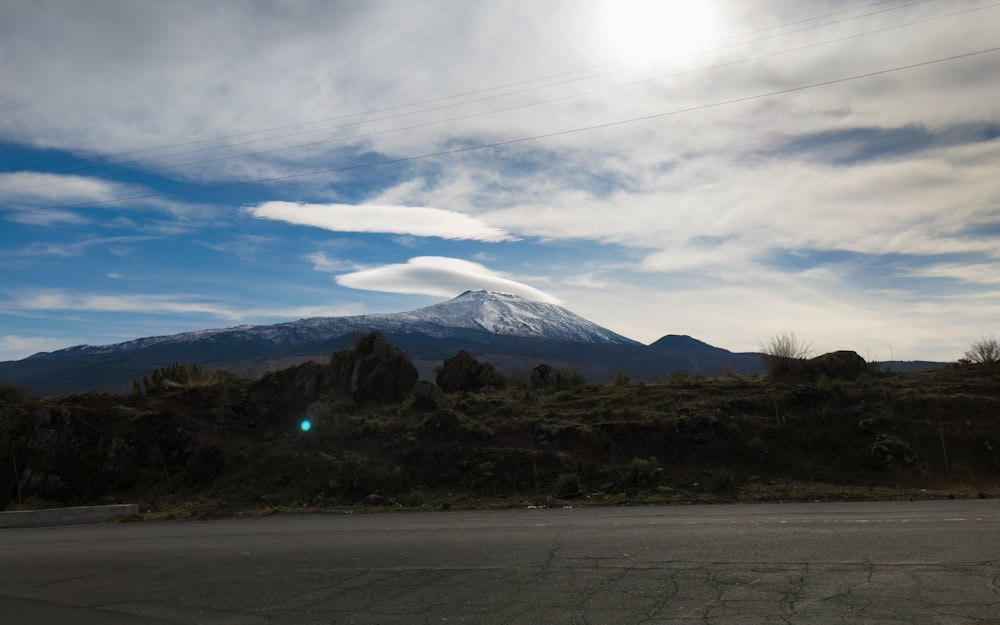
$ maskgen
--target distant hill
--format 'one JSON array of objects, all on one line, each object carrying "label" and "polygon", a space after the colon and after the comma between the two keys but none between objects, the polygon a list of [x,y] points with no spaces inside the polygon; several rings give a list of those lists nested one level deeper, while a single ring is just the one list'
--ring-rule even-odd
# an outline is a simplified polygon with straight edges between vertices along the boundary
[{"label": "distant hill", "polygon": [[703,342],[686,335],[666,335],[650,345],[651,348],[657,349],[686,350],[698,351],[707,350],[726,351]]}]

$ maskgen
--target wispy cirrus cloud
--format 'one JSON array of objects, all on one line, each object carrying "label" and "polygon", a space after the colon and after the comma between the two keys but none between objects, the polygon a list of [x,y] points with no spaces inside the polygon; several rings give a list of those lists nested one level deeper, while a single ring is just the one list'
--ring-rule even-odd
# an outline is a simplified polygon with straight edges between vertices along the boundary
[{"label": "wispy cirrus cloud", "polygon": [[283,319],[297,319],[306,317],[360,314],[362,307],[356,303],[321,305],[257,307],[244,307],[201,296],[186,294],[107,294],[82,292],[63,289],[41,289],[6,292],[6,299],[0,300],[0,313],[18,315],[35,314],[43,312],[97,313],[126,313],[136,315],[158,316],[167,313],[212,317],[232,322],[251,322],[268,323]]},{"label": "wispy cirrus cloud", "polygon": [[82,225],[90,223],[90,220],[78,213],[67,210],[44,210],[16,212],[12,212],[2,216],[8,221],[24,224],[38,226],[51,226],[57,224]]},{"label": "wispy cirrus cloud", "polygon": [[[991,140],[932,150],[905,161],[865,162],[863,166],[845,167],[813,162],[797,153],[762,161],[747,153],[697,155],[664,168],[635,163],[639,190],[615,189],[603,196],[544,181],[530,173],[508,178],[508,189],[522,198],[484,213],[491,223],[526,236],[562,240],[590,240],[648,250],[662,250],[676,257],[679,270],[722,259],[726,264],[751,261],[753,255],[771,249],[811,248],[850,251],[867,254],[903,253],[927,255],[962,252],[989,252],[995,248],[995,238],[968,231],[966,224],[994,220],[999,202],[994,164],[1000,157],[1000,140]],[[728,242],[724,256],[703,242],[714,239]]]},{"label": "wispy cirrus cloud", "polygon": [[9,294],[9,300],[0,302],[0,311],[12,313],[47,311],[102,312],[159,314],[165,313],[204,314],[231,320],[239,320],[244,314],[237,310],[209,300],[185,295],[137,295],[80,293],[59,289],[47,289]]},{"label": "wispy cirrus cloud", "polygon": [[27,205],[31,206],[108,200],[131,191],[136,191],[137,187],[89,176],[30,171],[15,171],[0,174],[0,203],[7,205]]},{"label": "wispy cirrus cloud", "polygon": [[[7,270],[5,288],[114,288],[93,278],[119,269],[80,241],[101,232],[161,236],[164,244],[133,247],[134,271],[148,278],[140,287],[180,306],[202,305],[219,313],[175,313],[187,323],[275,314],[337,314],[322,304],[335,288],[305,266],[361,288],[449,296],[466,287],[518,291],[498,278],[554,289],[575,311],[638,339],[681,331],[732,348],[789,328],[832,348],[873,345],[893,331],[898,357],[904,334],[917,355],[952,353],[920,342],[945,328],[962,342],[966,329],[996,323],[996,301],[985,298],[1000,225],[996,173],[1000,155],[997,55],[981,54],[899,71],[894,68],[995,47],[998,6],[967,0],[860,7],[845,21],[812,20],[836,3],[714,1],[724,47],[688,58],[630,66],[627,71],[567,72],[614,61],[600,9],[628,11],[628,4],[611,0],[493,3],[435,0],[413,3],[271,3],[229,3],[208,14],[195,0],[177,0],[166,12],[155,2],[51,7],[38,0],[0,23],[4,49],[25,62],[4,67],[7,88],[0,99],[0,133],[8,165],[103,154],[123,167],[83,171],[0,181],[0,204],[30,208],[112,199],[205,184],[212,192],[0,216],[0,264]],[[289,287],[291,300],[241,287],[265,275]],[[168,294],[181,267],[213,285],[187,284],[183,295]],[[253,297],[290,301],[285,310],[254,309]],[[189,245],[240,255],[216,264]],[[230,218],[238,206],[252,206],[260,219]],[[333,247],[330,232],[342,232],[355,246]],[[207,197],[220,205],[203,207],[177,200]],[[27,336],[21,317],[5,333]],[[144,317],[151,332],[170,317]],[[355,291],[358,302],[391,299]],[[133,165],[172,166],[144,173]],[[451,255],[483,263],[470,268]],[[308,226],[289,236],[288,223]],[[77,311],[54,314],[69,323]]]},{"label": "wispy cirrus cloud", "polygon": [[145,185],[120,182],[96,176],[28,171],[0,173],[0,218],[25,224],[40,225],[66,224],[73,225],[87,224],[96,220],[82,212],[96,208],[127,208],[131,210],[140,207],[165,213],[173,217],[194,218],[201,222],[220,216],[220,208],[212,205],[187,203],[168,197],[160,196]]},{"label": "wispy cirrus cloud", "polygon": [[415,206],[363,205],[333,204],[308,204],[280,201],[271,201],[247,209],[254,217],[320,228],[336,232],[381,233],[459,240],[473,240],[487,242],[513,241],[517,238],[502,229],[488,224],[474,217],[459,212],[436,208]]},{"label": "wispy cirrus cloud", "polygon": [[330,257],[324,251],[320,251],[311,254],[307,254],[305,258],[313,264],[313,269],[320,272],[332,273],[342,271],[352,271],[362,269],[360,265],[354,262]]},{"label": "wispy cirrus cloud", "polygon": [[261,235],[237,235],[222,241],[206,241],[201,244],[214,251],[235,255],[244,259],[249,259],[266,252],[281,242],[281,238]]},{"label": "wispy cirrus cloud", "polygon": [[540,290],[507,277],[480,264],[456,258],[427,256],[412,258],[404,264],[391,264],[336,276],[336,283],[351,288],[365,290],[453,297],[467,290],[477,290],[481,289],[511,293],[533,300],[558,303],[559,299]]},{"label": "wispy cirrus cloud", "polygon": [[939,263],[908,270],[905,274],[913,277],[930,278],[938,278],[954,280],[969,284],[986,285],[1000,285],[1000,262],[996,263]]},{"label": "wispy cirrus cloud", "polygon": [[61,257],[68,258],[81,256],[95,248],[106,247],[111,254],[120,255],[128,254],[127,245],[155,239],[158,237],[140,236],[121,236],[119,237],[90,237],[74,241],[56,242],[36,242],[22,247],[5,250],[0,250],[0,262],[11,259],[31,259],[41,257]]},{"label": "wispy cirrus cloud", "polygon": [[801,154],[807,157],[836,165],[851,165],[868,161],[900,159],[920,152],[970,144],[990,142],[1000,137],[1000,123],[978,121],[947,125],[935,128],[919,124],[913,124],[897,127],[852,127],[832,129],[800,134],[769,149],[763,154],[780,157]]}]

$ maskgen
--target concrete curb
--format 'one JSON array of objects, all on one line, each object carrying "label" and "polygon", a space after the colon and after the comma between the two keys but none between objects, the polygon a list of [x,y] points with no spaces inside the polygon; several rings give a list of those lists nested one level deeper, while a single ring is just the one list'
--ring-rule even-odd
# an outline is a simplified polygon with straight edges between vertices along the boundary
[{"label": "concrete curb", "polygon": [[116,504],[110,505],[92,506],[8,512],[0,512],[0,528],[17,528],[68,525],[103,522],[126,516],[138,514],[138,504]]}]

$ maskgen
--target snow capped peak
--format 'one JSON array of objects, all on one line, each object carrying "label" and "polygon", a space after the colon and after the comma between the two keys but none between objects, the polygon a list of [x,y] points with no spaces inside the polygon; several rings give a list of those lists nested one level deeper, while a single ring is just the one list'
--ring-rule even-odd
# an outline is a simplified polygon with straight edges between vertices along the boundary
[{"label": "snow capped peak", "polygon": [[468,296],[486,297],[497,296],[504,296],[525,299],[511,293],[497,291],[493,291],[482,289],[477,290],[467,290],[455,298],[456,299]]},{"label": "snow capped peak", "polygon": [[497,291],[481,290],[468,290],[449,301],[466,300],[478,301],[493,300],[524,301],[535,301],[515,294]]},{"label": "snow capped peak", "polygon": [[494,334],[510,336],[594,343],[634,343],[630,339],[620,336],[585,319],[558,305],[525,299],[513,294],[479,290],[465,292],[451,300],[408,313],[401,313],[411,318],[451,327],[481,329]]},{"label": "snow capped peak", "polygon": [[229,328],[204,330],[173,335],[142,338],[118,344],[101,346],[82,346],[57,351],[53,355],[67,354],[72,350],[90,353],[105,353],[124,352],[178,343],[226,345],[255,343],[259,345],[282,345],[329,340],[355,332],[380,331],[384,333],[423,334],[438,338],[455,336],[470,331],[513,337],[589,343],[638,344],[633,341],[587,320],[558,305],[525,299],[515,294],[477,290],[465,292],[451,300],[409,312],[316,318],[265,326],[241,326]]}]

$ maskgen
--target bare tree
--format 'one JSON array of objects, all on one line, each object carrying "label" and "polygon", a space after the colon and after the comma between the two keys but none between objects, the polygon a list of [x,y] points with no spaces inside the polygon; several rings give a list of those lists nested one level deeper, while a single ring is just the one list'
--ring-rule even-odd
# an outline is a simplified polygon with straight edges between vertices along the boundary
[{"label": "bare tree", "polygon": [[969,350],[965,352],[963,362],[974,363],[972,364],[995,363],[1000,362],[1000,342],[996,337],[991,335],[989,338],[984,337],[972,344]]}]

